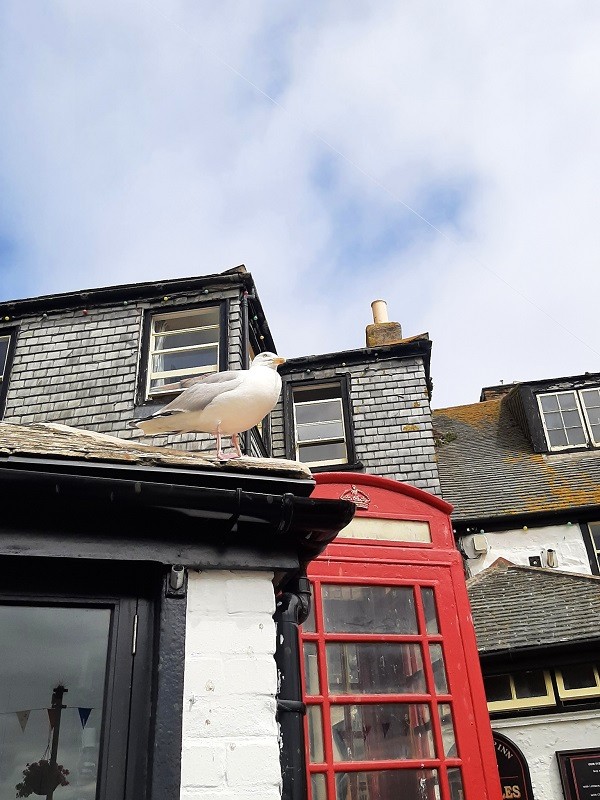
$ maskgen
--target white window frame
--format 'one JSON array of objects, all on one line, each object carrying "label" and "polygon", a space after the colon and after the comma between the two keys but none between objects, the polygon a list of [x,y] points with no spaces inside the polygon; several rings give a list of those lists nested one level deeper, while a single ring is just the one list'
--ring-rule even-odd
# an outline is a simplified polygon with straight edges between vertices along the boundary
[{"label": "white window frame", "polygon": [[600,440],[594,439],[593,431],[592,427],[584,400],[583,395],[585,391],[600,391],[600,387],[595,387],[591,386],[578,390],[577,395],[581,394],[581,406],[584,416],[587,429],[587,433],[590,444],[591,443],[595,446],[600,446]]},{"label": "white window frame", "polygon": [[[327,466],[348,463],[348,441],[347,430],[342,393],[342,385],[336,382],[330,382],[310,386],[311,389],[320,389],[335,388],[339,390],[339,396],[320,400],[296,401],[296,391],[300,396],[304,387],[298,386],[292,388],[292,397],[294,428],[294,439],[295,457],[297,461],[305,464],[310,467]],[[335,400],[339,401],[340,413],[340,419],[343,430],[343,436],[299,441],[297,436],[298,424],[296,410],[298,406],[323,404],[330,403]],[[345,458],[329,459],[318,461],[301,461],[300,454],[303,447],[312,445],[341,443],[345,446]],[[303,427],[311,423],[302,423]],[[322,422],[314,422],[315,426]]]},{"label": "white window frame", "polygon": [[[570,389],[553,392],[545,392],[537,394],[537,401],[544,431],[549,450],[554,451],[573,449],[579,447],[583,447],[592,442],[586,416],[584,416],[583,407],[578,390],[574,389]],[[563,445],[551,445],[549,431],[546,425],[545,413],[556,413],[554,412],[544,412],[541,401],[543,397],[564,395],[571,394],[575,396],[576,409],[579,415],[582,430],[586,439],[585,443],[578,445],[569,444]]]},{"label": "white window frame", "polygon": [[586,687],[578,689],[569,689],[565,688],[562,671],[558,669],[555,672],[559,697],[566,700],[570,699],[590,697],[596,697],[600,696],[600,674],[597,665],[593,664],[589,664],[592,668],[595,676],[596,686]]},{"label": "white window frame", "polygon": [[[151,388],[151,381],[161,378],[177,378],[194,377],[219,371],[220,357],[220,337],[221,317],[218,305],[214,305],[176,311],[151,314],[149,337],[146,388],[146,397],[151,398],[173,391],[162,387]],[[152,372],[153,357],[157,355],[193,351],[206,350],[216,348],[216,364],[203,367]],[[217,334],[215,342],[204,344],[170,348],[156,349],[155,344],[157,337],[162,337],[201,330],[208,330],[213,328]],[[216,311],[219,321],[215,324],[194,327],[166,333],[155,331],[155,322],[167,319],[171,319],[199,314],[201,315],[204,311]]]},{"label": "white window frame", "polygon": [[496,677],[508,676],[510,683],[510,687],[512,696],[510,700],[490,701],[487,702],[488,711],[492,712],[499,711],[547,707],[556,706],[556,699],[552,683],[550,672],[546,670],[526,670],[529,671],[540,671],[543,673],[546,690],[546,694],[534,697],[520,698],[516,697],[516,692],[513,673],[505,673]]}]

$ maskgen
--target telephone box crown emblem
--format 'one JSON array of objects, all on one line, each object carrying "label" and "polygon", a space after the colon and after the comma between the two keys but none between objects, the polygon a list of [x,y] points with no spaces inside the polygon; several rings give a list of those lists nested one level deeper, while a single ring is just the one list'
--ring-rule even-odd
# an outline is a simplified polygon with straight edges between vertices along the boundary
[{"label": "telephone box crown emblem", "polygon": [[351,485],[350,489],[348,489],[341,494],[340,499],[351,501],[359,508],[366,510],[368,510],[371,500],[369,496],[364,491],[357,489],[356,485]]}]

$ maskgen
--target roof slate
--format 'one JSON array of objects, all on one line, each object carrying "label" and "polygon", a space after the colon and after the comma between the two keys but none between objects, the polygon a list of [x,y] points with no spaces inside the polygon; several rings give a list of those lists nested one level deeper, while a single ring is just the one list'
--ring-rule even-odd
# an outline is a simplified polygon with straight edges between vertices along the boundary
[{"label": "roof slate", "polygon": [[203,454],[163,447],[157,447],[60,424],[42,423],[23,425],[7,422],[0,422],[0,464],[15,457],[63,459],[69,461],[103,462],[160,467],[193,469],[218,472],[224,470],[246,474],[250,473],[294,479],[313,480],[310,471],[304,464],[282,459],[262,459],[246,457],[225,462],[220,462]]},{"label": "roof slate", "polygon": [[474,404],[433,411],[434,434],[436,439],[438,465],[443,497],[455,506],[453,517],[456,522],[543,512],[564,511],[580,507],[600,505],[600,451],[592,450],[570,453],[534,453],[530,443],[511,415],[504,399],[495,399]]},{"label": "roof slate", "polygon": [[600,638],[598,623],[600,616],[600,577],[563,572],[550,569],[519,566],[500,559],[490,567],[467,581],[479,652],[483,654],[533,647],[545,647],[564,643],[596,640]]}]

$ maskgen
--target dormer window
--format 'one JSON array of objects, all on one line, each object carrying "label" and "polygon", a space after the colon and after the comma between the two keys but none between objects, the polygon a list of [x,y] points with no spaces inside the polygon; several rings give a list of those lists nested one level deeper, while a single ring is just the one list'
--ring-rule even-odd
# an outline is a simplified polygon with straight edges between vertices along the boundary
[{"label": "dormer window", "polygon": [[588,445],[596,446],[600,445],[600,388],[577,390],[539,394],[537,398],[550,451],[568,448],[581,447]]},{"label": "dormer window", "polygon": [[219,367],[220,343],[220,307],[214,306],[152,315],[150,320],[148,364],[146,393],[149,398],[169,391],[168,386],[183,379],[217,371]]}]

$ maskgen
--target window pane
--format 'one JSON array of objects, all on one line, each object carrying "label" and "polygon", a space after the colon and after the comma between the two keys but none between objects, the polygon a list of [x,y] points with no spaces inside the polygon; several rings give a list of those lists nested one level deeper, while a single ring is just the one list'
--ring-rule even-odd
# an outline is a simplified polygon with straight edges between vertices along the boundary
[{"label": "window pane", "polygon": [[332,695],[349,694],[406,694],[423,694],[427,692],[424,673],[421,648],[420,644],[370,642],[372,643],[327,643],[327,658],[329,691]]},{"label": "window pane", "polygon": [[568,444],[566,435],[563,430],[559,430],[555,431],[549,431],[549,441],[551,447],[565,446]]},{"label": "window pane", "polygon": [[7,356],[10,337],[6,336],[0,336],[0,380],[2,379],[6,365]]},{"label": "window pane", "polygon": [[590,530],[594,543],[596,550],[600,550],[600,523],[596,522],[590,522],[589,525]]},{"label": "window pane", "polygon": [[569,445],[581,445],[586,444],[586,437],[584,432],[582,428],[569,428],[567,431],[567,437]]},{"label": "window pane", "polygon": [[298,403],[295,407],[296,419],[298,424],[311,423],[325,421],[338,421],[342,419],[342,405],[340,399],[314,403]]},{"label": "window pane", "polygon": [[219,342],[219,330],[218,327],[172,334],[155,336],[153,342],[153,350],[160,350],[180,348],[215,343]]},{"label": "window pane", "polygon": [[535,671],[519,672],[513,675],[516,697],[520,699],[527,698],[545,696],[548,694],[544,674],[540,669]]},{"label": "window pane", "polygon": [[325,422],[321,423],[316,423],[305,425],[297,425],[297,437],[300,442],[324,439],[344,439],[344,427],[342,422]]},{"label": "window pane", "polygon": [[341,392],[341,387],[339,381],[331,384],[320,385],[296,386],[293,390],[294,398],[295,402],[311,402],[321,400],[340,398]]},{"label": "window pane", "polygon": [[[60,713],[57,763],[70,773],[54,773],[53,789],[59,784],[61,792],[65,792],[62,781],[68,781],[70,788],[64,795],[78,787],[76,796],[95,797],[102,723],[108,638],[111,614],[110,609],[37,606],[2,606],[0,610],[0,661],[3,678],[0,682],[0,710],[15,712],[0,714],[0,740],[2,744],[2,765],[0,771],[0,798],[15,798],[17,784],[24,784],[23,792],[30,789],[36,778],[47,770],[39,761],[48,759],[47,751],[51,730],[48,725],[57,720],[47,712],[53,704],[65,706]],[[61,685],[65,690],[61,704],[54,690]],[[49,790],[46,776],[41,784],[44,798]],[[37,766],[27,771],[27,764]]]},{"label": "window pane", "polygon": [[324,759],[323,736],[322,714],[320,706],[313,705],[309,705],[307,709],[308,713],[309,741],[309,755],[311,763],[323,763]]},{"label": "window pane", "polygon": [[322,585],[325,630],[329,632],[412,634],[418,634],[413,589],[406,587],[354,586]]},{"label": "window pane", "polygon": [[438,708],[445,757],[457,757],[456,742],[451,707],[449,704],[440,704]]},{"label": "window pane", "polygon": [[498,676],[489,676],[484,678],[484,682],[487,701],[489,703],[493,702],[508,701],[512,700],[512,695],[509,675],[500,675]]},{"label": "window pane", "polygon": [[311,777],[312,800],[327,800],[326,777],[322,774],[312,774]]},{"label": "window pane", "polygon": [[572,665],[561,668],[561,673],[565,690],[572,690],[588,688],[596,688],[598,684],[596,675],[594,668],[591,664],[581,664],[577,665]]},{"label": "window pane", "polygon": [[563,425],[562,416],[559,411],[555,413],[551,413],[545,414],[545,418],[546,426],[549,431],[554,430],[563,430]]},{"label": "window pane", "polygon": [[[404,769],[361,772],[336,773],[336,800],[439,800],[440,792],[437,770],[428,770]],[[452,796],[452,800],[459,800],[460,795]]]},{"label": "window pane", "polygon": [[448,777],[450,788],[450,800],[464,800],[465,797],[460,768],[452,768],[448,770]]},{"label": "window pane", "polygon": [[427,587],[422,587],[421,591],[426,623],[426,631],[428,635],[435,635],[439,633],[439,629],[436,610],[435,597],[433,588]]},{"label": "window pane", "polygon": [[193,370],[194,368],[203,367],[216,364],[218,356],[218,349],[216,346],[200,350],[185,351],[179,352],[158,354],[152,357],[152,373],[177,370]]},{"label": "window pane", "polygon": [[541,406],[544,412],[557,411],[559,407],[558,404],[558,400],[556,395],[545,395],[540,397]]},{"label": "window pane", "polygon": [[347,454],[346,447],[344,442],[334,443],[302,445],[299,449],[299,460],[308,464],[320,462],[343,462],[347,461]]},{"label": "window pane", "polygon": [[436,693],[439,694],[448,694],[448,688],[443,653],[441,644],[430,644],[430,654],[432,663]]},{"label": "window pane", "polygon": [[596,443],[600,442],[600,424],[592,424],[591,428],[593,441]]},{"label": "window pane", "polygon": [[577,408],[575,397],[575,393],[571,392],[560,394],[559,393],[558,398],[559,406],[561,410],[571,410]]},{"label": "window pane", "polygon": [[219,325],[219,309],[216,307],[193,311],[186,314],[176,315],[157,316],[153,318],[153,329],[155,333],[165,333],[174,331],[178,331],[201,327]]},{"label": "window pane", "polygon": [[565,428],[581,428],[581,420],[579,412],[576,409],[571,411],[564,411],[562,415]]},{"label": "window pane", "polygon": [[435,754],[429,708],[428,704],[389,704],[331,705],[331,715],[334,762],[350,761],[425,758],[434,758]]},{"label": "window pane", "polygon": [[305,687],[307,695],[320,695],[320,688],[318,670],[318,662],[317,645],[313,642],[305,642],[304,647]]}]

